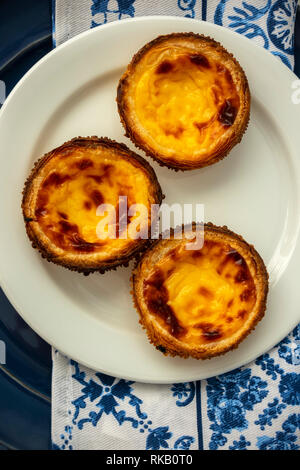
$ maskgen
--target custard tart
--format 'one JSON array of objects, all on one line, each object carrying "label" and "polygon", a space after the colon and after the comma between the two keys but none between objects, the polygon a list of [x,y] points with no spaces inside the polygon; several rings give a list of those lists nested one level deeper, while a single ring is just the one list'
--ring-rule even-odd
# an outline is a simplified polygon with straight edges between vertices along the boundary
[{"label": "custard tart", "polygon": [[250,111],[250,93],[246,75],[236,59],[219,43],[208,37],[192,33],[175,33],[156,38],[136,53],[119,82],[117,97],[119,114],[127,135],[134,144],[159,163],[175,169],[188,170],[210,165],[225,157],[234,146],[240,142],[248,124]]},{"label": "custard tart", "polygon": [[204,242],[201,249],[187,249],[190,242],[191,231],[183,234],[182,239],[176,239],[173,234],[170,239],[161,239],[152,245],[143,255],[132,276],[134,301],[140,317],[140,322],[145,329],[151,343],[164,354],[173,356],[192,357],[199,359],[213,358],[237,347],[242,340],[251,332],[264,315],[268,289],[268,275],[263,261],[253,246],[249,245],[243,238],[224,227],[218,227],[211,224],[204,224]]},{"label": "custard tart", "polygon": [[[25,184],[22,205],[27,234],[34,248],[38,249],[47,260],[70,269],[87,274],[94,271],[102,272],[128,262],[131,257],[137,254],[147,241],[145,237],[141,238],[130,236],[130,228],[139,213],[129,215],[122,205],[122,217],[120,217],[120,201],[129,208],[135,204],[143,204],[149,214],[140,218],[140,228],[148,231],[151,226],[151,204],[161,204],[162,192],[153,169],[144,159],[131,151],[123,144],[117,143],[109,139],[96,137],[84,138],[78,137],[49,152],[36,163]],[[103,221],[102,231],[99,235],[99,221]],[[99,207],[105,208],[98,213]]]}]

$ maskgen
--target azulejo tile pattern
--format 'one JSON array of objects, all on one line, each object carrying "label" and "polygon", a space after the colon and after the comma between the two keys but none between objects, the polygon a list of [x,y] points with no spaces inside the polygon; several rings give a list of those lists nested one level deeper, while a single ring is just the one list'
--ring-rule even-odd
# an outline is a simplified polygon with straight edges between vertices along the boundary
[{"label": "azulejo tile pattern", "polygon": [[[214,378],[195,383],[191,382],[168,385],[147,385],[112,377],[92,371],[63,356],[57,351],[53,351],[53,378],[52,431],[53,447],[59,449],[187,449],[228,449],[233,450],[262,449],[298,450],[300,446],[300,325],[272,351],[265,354],[249,365]],[[231,29],[251,39],[277,56],[289,67],[293,68],[293,40],[296,0],[259,0],[253,1],[227,0],[160,0],[153,2],[142,0],[85,0],[78,2],[67,0],[57,0],[54,30],[57,45],[84,30],[112,21],[137,16],[153,14],[175,15],[211,21]]]},{"label": "azulejo tile pattern", "polygon": [[219,1],[210,19],[219,25],[225,26],[253,40],[258,44],[269,50],[273,54],[279,57],[288,67],[293,68],[293,53],[294,23],[297,5],[297,0],[268,0],[246,1],[221,0]]},{"label": "azulejo tile pattern", "polygon": [[206,381],[206,441],[209,449],[244,449],[248,448],[261,449],[300,449],[300,390],[299,355],[300,325],[294,331],[269,353],[263,355],[250,365],[218,377],[211,378]]}]

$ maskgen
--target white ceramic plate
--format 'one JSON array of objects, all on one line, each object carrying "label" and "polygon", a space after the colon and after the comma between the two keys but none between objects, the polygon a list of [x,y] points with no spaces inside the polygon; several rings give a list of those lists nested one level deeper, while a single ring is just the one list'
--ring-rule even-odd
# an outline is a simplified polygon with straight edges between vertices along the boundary
[{"label": "white ceramic plate", "polygon": [[[276,58],[244,37],[210,23],[173,17],[146,17],[112,23],[93,29],[74,38],[47,55],[30,70],[11,93],[1,111],[0,126],[1,169],[0,174],[0,268],[1,284],[7,296],[24,319],[39,335],[62,352],[84,364],[112,375],[144,382],[165,383],[188,381],[220,374],[249,362],[279,342],[300,320],[299,264],[300,260],[299,226],[300,136],[300,106],[292,103],[292,84],[296,77]],[[151,346],[140,326],[129,292],[130,268],[122,268],[104,275],[94,274],[86,277],[45,262],[31,246],[26,236],[20,207],[22,186],[33,162],[41,155],[75,136],[108,136],[135,148],[125,136],[120,123],[115,100],[118,80],[132,56],[142,45],[159,35],[177,31],[192,31],[208,35],[219,41],[237,57],[247,74],[252,94],[251,121],[243,140],[226,159],[210,167],[185,173],[177,173],[152,163],[165,194],[167,203],[205,203],[205,221],[228,226],[254,244],[266,262],[270,276],[270,291],[266,315],[254,331],[236,350],[221,357],[203,361],[165,357]]]}]

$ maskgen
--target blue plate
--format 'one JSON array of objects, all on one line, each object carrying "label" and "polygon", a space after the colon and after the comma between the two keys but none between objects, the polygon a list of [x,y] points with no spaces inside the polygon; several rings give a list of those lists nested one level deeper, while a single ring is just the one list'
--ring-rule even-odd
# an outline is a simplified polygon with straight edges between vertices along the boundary
[{"label": "blue plate", "polygon": [[[0,339],[6,343],[6,365],[0,365],[0,450],[7,449],[47,449],[51,448],[50,436],[51,414],[51,347],[38,336],[27,325],[16,312],[0,289]],[[1,30],[0,37],[0,79],[5,82],[7,95],[18,81],[31,66],[52,49],[52,4],[51,0],[5,0],[0,3]],[[295,72],[300,78],[300,9],[297,16],[295,44]]]}]

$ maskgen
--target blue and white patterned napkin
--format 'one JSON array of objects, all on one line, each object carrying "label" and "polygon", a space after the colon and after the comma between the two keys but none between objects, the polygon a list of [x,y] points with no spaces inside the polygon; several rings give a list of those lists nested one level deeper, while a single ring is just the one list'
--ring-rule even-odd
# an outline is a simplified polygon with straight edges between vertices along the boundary
[{"label": "blue and white patterned napkin", "polygon": [[[300,324],[293,332],[271,351],[250,364],[234,371],[207,380],[169,385],[148,385],[112,377],[90,370],[53,350],[52,415],[52,433],[53,449],[122,449],[126,450],[145,449],[300,449]],[[254,1],[230,0],[158,0],[154,2],[143,0],[55,0],[53,15],[53,34],[54,44],[58,45],[84,30],[112,21],[130,17],[146,15],[173,15],[206,20],[228,27],[250,38],[280,58],[288,67],[293,68],[293,36],[297,0],[258,0]]]}]

